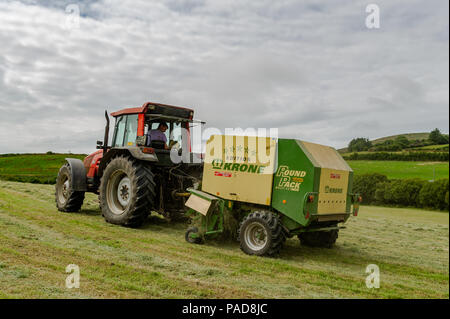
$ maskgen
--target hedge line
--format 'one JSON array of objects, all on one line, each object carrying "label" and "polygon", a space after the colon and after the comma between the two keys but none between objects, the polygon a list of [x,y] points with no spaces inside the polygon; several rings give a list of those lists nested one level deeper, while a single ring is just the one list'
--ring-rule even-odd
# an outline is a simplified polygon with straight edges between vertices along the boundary
[{"label": "hedge line", "polygon": [[6,175],[4,175],[0,174],[0,180],[11,181],[27,183],[42,184],[56,184],[56,177],[34,176]]},{"label": "hedge line", "polygon": [[423,152],[411,151],[407,153],[374,152],[366,153],[353,153],[350,155],[344,156],[344,159],[349,160],[371,160],[410,161],[449,161],[449,152]]},{"label": "hedge line", "polygon": [[449,211],[449,179],[442,179],[431,182],[419,179],[395,179],[389,180],[385,175],[374,173],[372,174],[355,175],[354,180],[353,192],[361,194],[363,200],[362,204],[389,205],[436,209]]}]

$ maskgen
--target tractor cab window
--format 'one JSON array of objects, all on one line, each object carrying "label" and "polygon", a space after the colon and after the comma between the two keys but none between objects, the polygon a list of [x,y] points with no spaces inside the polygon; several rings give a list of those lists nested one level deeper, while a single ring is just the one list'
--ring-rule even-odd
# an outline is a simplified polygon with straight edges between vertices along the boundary
[{"label": "tractor cab window", "polygon": [[[150,122],[151,126],[150,130],[157,130],[160,123],[158,122],[153,122],[155,123],[151,123]],[[167,141],[169,141],[169,135],[170,127],[170,123],[168,123],[169,125],[168,131],[167,129],[165,133],[164,131],[164,135],[166,136]]]},{"label": "tractor cab window", "polygon": [[170,149],[172,147],[181,148],[182,142],[182,131],[181,122],[172,122],[174,123],[169,123],[171,124],[170,131],[169,145]]},{"label": "tractor cab window", "polygon": [[[169,122],[167,121],[168,126],[169,126],[167,130],[164,132],[169,148],[175,147],[176,148],[181,148],[182,142],[182,123],[180,122]],[[146,127],[146,132],[149,132],[151,130],[157,130],[160,123],[159,121],[149,123]]]},{"label": "tractor cab window", "polygon": [[124,146],[135,146],[137,134],[138,122],[138,117],[137,113],[132,115],[128,115],[127,118],[126,128],[125,133],[124,142]]},{"label": "tractor cab window", "polygon": [[137,135],[138,117],[137,113],[132,115],[125,115],[117,118],[116,122],[115,129],[114,137],[112,145],[114,147],[131,146],[135,145]]},{"label": "tractor cab window", "polygon": [[114,136],[114,140],[112,144],[113,147],[119,147],[123,146],[123,139],[125,130],[126,120],[126,116],[121,116],[116,119],[116,122]]}]

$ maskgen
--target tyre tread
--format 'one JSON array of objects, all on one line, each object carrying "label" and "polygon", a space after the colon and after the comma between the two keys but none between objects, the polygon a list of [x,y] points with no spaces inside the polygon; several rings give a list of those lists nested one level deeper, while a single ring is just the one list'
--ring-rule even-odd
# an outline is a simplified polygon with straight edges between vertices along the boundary
[{"label": "tyre tread", "polygon": [[[100,188],[100,193],[99,197],[104,218],[108,222],[129,227],[140,227],[149,214],[149,210],[153,207],[155,201],[156,191],[155,193],[156,184],[154,180],[154,174],[151,169],[143,163],[126,156],[118,156],[111,161],[106,168],[101,179]],[[110,170],[114,170],[114,166],[122,167],[125,171],[130,172],[129,177],[133,186],[133,192],[131,196],[135,200],[128,209],[128,213],[124,214],[123,218],[119,219],[115,218],[110,218],[111,213],[108,211],[107,202],[105,191],[107,182],[106,177],[110,176]]]},{"label": "tyre tread", "polygon": [[272,212],[268,211],[256,211],[249,214],[242,220],[238,229],[238,241],[240,241],[240,246],[241,250],[247,254],[252,255],[257,254],[245,245],[245,241],[241,238],[241,234],[248,220],[255,219],[262,223],[267,225],[270,231],[271,240],[270,241],[270,245],[260,253],[257,255],[268,256],[275,256],[279,254],[283,245],[286,240],[286,235],[281,224],[280,220],[278,216]]},{"label": "tyre tread", "polygon": [[66,162],[60,169],[58,173],[57,181],[55,185],[55,199],[56,205],[58,210],[62,212],[78,212],[82,207],[85,196],[85,192],[81,191],[76,191],[70,190],[70,195],[66,202],[61,206],[58,200],[58,178],[63,174],[67,174],[69,179],[69,184],[72,185],[71,176],[71,170],[70,165]]}]

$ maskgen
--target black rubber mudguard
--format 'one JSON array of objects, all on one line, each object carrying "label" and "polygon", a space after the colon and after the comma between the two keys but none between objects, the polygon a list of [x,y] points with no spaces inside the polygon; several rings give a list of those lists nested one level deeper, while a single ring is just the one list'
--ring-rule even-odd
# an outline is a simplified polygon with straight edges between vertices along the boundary
[{"label": "black rubber mudguard", "polygon": [[71,170],[72,189],[75,191],[87,191],[86,174],[86,170],[82,161],[78,159],[70,158],[66,158],[66,160],[70,166]]}]

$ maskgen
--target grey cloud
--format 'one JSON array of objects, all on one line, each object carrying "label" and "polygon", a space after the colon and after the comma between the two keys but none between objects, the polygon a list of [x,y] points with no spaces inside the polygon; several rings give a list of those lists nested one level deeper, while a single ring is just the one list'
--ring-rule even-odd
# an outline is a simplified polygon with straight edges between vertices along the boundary
[{"label": "grey cloud", "polygon": [[167,0],[165,2],[168,7],[169,8],[174,11],[187,14],[192,12],[194,10],[204,5],[206,1],[204,0]]},{"label": "grey cloud", "polygon": [[[448,132],[448,3],[430,0],[425,7],[421,1],[378,1],[381,8],[381,30],[370,30],[364,27],[366,2],[360,1],[265,1],[244,2],[236,0],[210,1],[191,0],[143,1],[102,1],[79,1],[81,12],[80,29],[68,30],[64,27],[66,1],[46,1],[0,2],[0,44],[0,153],[25,151],[20,139],[26,138],[32,151],[74,151],[91,152],[96,140],[102,137],[104,124],[103,109],[113,111],[125,107],[138,106],[147,100],[194,107],[197,117],[222,130],[226,127],[278,127],[281,137],[293,137],[343,148],[355,135],[372,138],[404,132],[428,131],[436,127]],[[23,136],[10,137],[11,130],[24,131]]]}]

